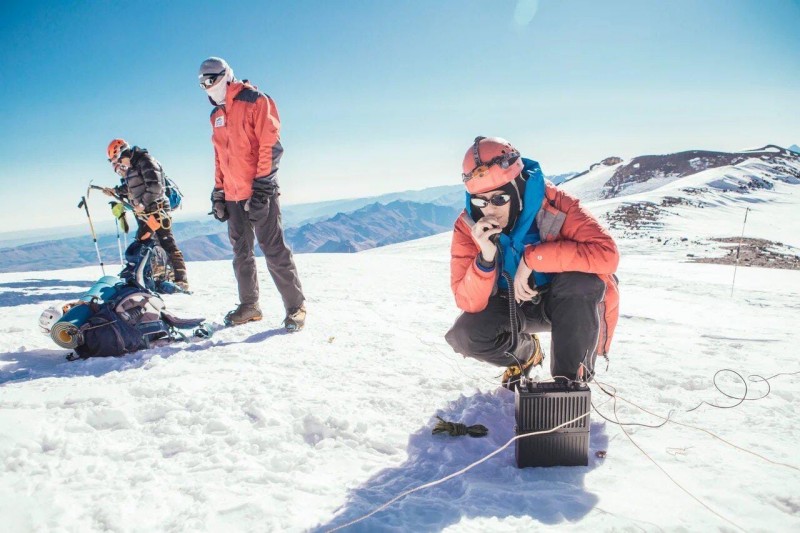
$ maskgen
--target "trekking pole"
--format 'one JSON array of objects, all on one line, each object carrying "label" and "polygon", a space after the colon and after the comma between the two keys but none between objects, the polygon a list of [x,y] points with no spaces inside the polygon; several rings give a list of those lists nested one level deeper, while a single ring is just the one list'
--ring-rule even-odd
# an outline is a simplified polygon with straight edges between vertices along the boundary
[{"label": "trekking pole", "polygon": [[77,207],[79,208],[84,208],[88,219],[93,240],[96,251],[103,275],[105,275],[104,264],[102,260],[95,231],[93,225],[86,200],[86,196],[82,196],[80,202]]},{"label": "trekking pole", "polygon": [[731,297],[733,296],[735,283],[736,273],[738,266],[740,256],[740,252],[744,235],[747,217],[749,211],[749,207],[747,207],[746,210],[743,225],[742,233],[740,237],[740,240],[738,245],[736,254],[734,271],[731,289]]},{"label": "trekking pole", "polygon": [[116,234],[117,240],[118,248],[120,263],[121,266],[124,266],[122,247],[120,236],[120,226],[119,228],[120,223],[118,219],[115,219]]},{"label": "trekking pole", "polygon": [[[114,193],[112,189],[95,185],[90,183],[87,193],[92,190],[99,190],[110,195],[112,197],[117,201],[121,203],[130,210],[133,211],[133,206],[126,200],[120,196]],[[116,219],[117,231],[117,239],[120,257],[120,264],[124,266],[125,264],[123,249],[127,250],[128,245],[127,240],[127,233],[123,231],[123,245],[120,244],[120,236],[119,227],[121,222],[120,219]]]}]

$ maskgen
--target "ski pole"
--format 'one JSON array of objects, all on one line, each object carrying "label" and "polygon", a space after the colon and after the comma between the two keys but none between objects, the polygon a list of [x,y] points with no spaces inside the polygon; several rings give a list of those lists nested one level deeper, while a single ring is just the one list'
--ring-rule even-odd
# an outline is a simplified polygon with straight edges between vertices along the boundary
[{"label": "ski pole", "polygon": [[79,208],[84,208],[88,219],[93,240],[96,251],[103,275],[105,275],[104,264],[102,260],[95,231],[93,225],[86,200],[86,196],[82,196],[80,202],[77,207]]},{"label": "ski pole", "polygon": [[740,253],[741,248],[746,224],[747,216],[749,212],[749,206],[746,210],[744,219],[742,232],[736,254],[734,271],[731,289],[731,298],[733,295],[737,268],[738,268]]},{"label": "ski pole", "polygon": [[122,247],[120,236],[119,220],[115,219],[116,234],[120,261],[120,266],[124,266]]}]

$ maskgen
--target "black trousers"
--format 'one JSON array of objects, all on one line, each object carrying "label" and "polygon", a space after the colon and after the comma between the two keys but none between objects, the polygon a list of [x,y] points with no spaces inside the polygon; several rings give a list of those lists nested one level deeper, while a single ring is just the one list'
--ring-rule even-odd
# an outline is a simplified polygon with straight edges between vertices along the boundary
[{"label": "black trousers", "polygon": [[182,252],[178,247],[171,228],[168,229],[161,227],[154,232],[150,229],[146,222],[137,218],[138,227],[136,235],[136,240],[145,240],[155,233],[159,243],[170,259],[174,272],[176,282],[183,281],[188,281],[186,266]]},{"label": "black trousers", "polygon": [[[526,333],[551,332],[550,368],[552,377],[562,376],[575,380],[581,364],[585,364],[591,373],[594,369],[595,351],[600,331],[600,317],[598,305],[604,297],[605,284],[597,275],[577,272],[567,272],[554,275],[553,279],[537,304],[526,302],[521,305],[514,302],[517,311],[519,342],[513,353],[523,364],[533,353],[533,342]],[[512,340],[508,297],[499,294],[491,297],[485,310],[475,313],[462,313],[444,337],[456,353],[498,366],[508,366],[517,362],[505,353],[511,348]]]},{"label": "black trousers", "polygon": [[226,207],[229,215],[228,224],[228,232],[234,255],[233,262],[234,273],[237,280],[240,304],[256,304],[259,299],[259,289],[254,251],[254,242],[257,238],[260,247],[265,256],[268,270],[282,298],[284,306],[287,311],[300,307],[304,301],[304,296],[291,251],[285,242],[278,196],[272,196],[265,206],[258,210],[244,211],[245,201],[226,201]]}]

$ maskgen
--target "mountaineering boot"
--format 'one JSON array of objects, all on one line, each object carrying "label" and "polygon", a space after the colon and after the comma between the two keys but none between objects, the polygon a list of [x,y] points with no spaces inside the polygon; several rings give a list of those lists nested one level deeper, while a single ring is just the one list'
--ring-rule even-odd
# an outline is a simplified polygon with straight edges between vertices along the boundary
[{"label": "mountaineering boot", "polygon": [[509,366],[504,372],[501,379],[501,384],[503,387],[513,391],[518,387],[522,376],[528,377],[533,367],[542,365],[544,358],[539,339],[536,334],[529,334],[534,344],[533,352],[527,360],[522,365],[522,369],[516,364]]},{"label": "mountaineering boot", "polygon": [[244,324],[253,321],[260,321],[263,317],[258,303],[254,303],[252,304],[239,304],[236,309],[228,313],[225,318],[225,324],[229,326],[234,326]]},{"label": "mountaineering boot", "polygon": [[301,330],[304,326],[306,315],[305,305],[303,304],[298,308],[294,308],[287,311],[287,315],[284,321],[284,327],[289,332],[295,332]]}]

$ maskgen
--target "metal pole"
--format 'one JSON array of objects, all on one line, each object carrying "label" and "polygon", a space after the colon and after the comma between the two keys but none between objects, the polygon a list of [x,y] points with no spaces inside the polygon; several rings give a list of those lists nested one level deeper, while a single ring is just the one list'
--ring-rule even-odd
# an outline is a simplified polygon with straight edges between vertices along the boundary
[{"label": "metal pole", "polygon": [[746,224],[747,216],[749,212],[749,206],[746,210],[743,225],[743,227],[736,253],[734,272],[733,277],[731,289],[731,297],[733,296],[736,274],[738,266],[740,256],[740,252],[742,244]]},{"label": "metal pole", "polygon": [[115,218],[116,233],[118,248],[120,263],[121,266],[124,266],[122,247],[120,236],[120,230],[119,226],[120,224],[119,220]]},{"label": "metal pole", "polygon": [[88,205],[86,201],[86,197],[82,195],[81,200],[82,201],[78,204],[78,208],[84,208],[89,222],[91,233],[96,251],[103,275],[105,275],[104,264],[102,260],[95,231],[93,225],[91,217],[88,209]]}]

